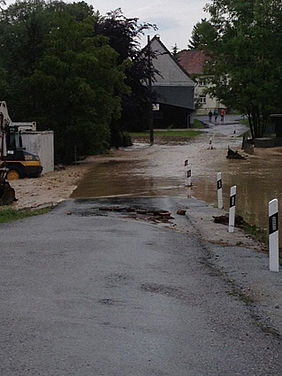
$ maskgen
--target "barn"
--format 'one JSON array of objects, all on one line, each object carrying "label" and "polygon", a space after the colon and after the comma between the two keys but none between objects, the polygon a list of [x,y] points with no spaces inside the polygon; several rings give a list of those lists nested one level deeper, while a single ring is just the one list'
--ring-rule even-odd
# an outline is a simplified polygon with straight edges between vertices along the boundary
[{"label": "barn", "polygon": [[190,127],[190,116],[194,109],[194,90],[195,84],[186,71],[179,65],[177,61],[161,41],[160,37],[156,36],[149,42],[152,53],[152,64],[154,69],[158,72],[152,82],[152,87],[154,102],[153,108],[154,128],[186,128]]}]

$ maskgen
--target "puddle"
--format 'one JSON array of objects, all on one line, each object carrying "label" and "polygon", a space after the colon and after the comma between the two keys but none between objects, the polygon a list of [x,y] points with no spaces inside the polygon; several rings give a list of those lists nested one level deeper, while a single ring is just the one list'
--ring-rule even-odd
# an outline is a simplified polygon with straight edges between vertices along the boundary
[{"label": "puddle", "polygon": [[[247,222],[266,229],[268,225],[268,202],[274,198],[278,198],[280,207],[280,227],[282,223],[282,148],[268,149],[256,149],[255,155],[250,157],[246,160],[230,160],[225,158],[227,145],[222,148],[221,142],[227,142],[224,138],[218,140],[215,150],[207,150],[208,143],[202,139],[193,143],[184,145],[154,145],[153,147],[137,148],[129,150],[119,150],[108,156],[94,158],[92,166],[71,197],[75,198],[120,197],[168,196],[183,197],[191,196],[216,205],[217,198],[216,185],[216,173],[221,171],[223,179],[223,199],[225,208],[229,208],[229,192],[232,185],[237,185],[237,193],[236,210]],[[193,167],[193,188],[186,188],[184,161],[188,158]],[[282,241],[282,230],[279,235]]]}]

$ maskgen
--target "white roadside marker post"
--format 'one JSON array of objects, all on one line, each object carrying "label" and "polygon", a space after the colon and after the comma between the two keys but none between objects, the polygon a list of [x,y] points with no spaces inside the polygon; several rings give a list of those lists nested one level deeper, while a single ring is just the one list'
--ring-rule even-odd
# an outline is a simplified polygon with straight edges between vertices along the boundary
[{"label": "white roadside marker post", "polygon": [[223,205],[222,192],[222,176],[220,171],[218,174],[217,172],[217,191],[218,203],[218,207],[219,209],[223,209]]},{"label": "white roadside marker post", "polygon": [[232,186],[230,189],[230,201],[229,218],[229,227],[228,231],[230,232],[234,232],[235,222],[235,212],[236,194],[236,186]]},{"label": "white roadside marker post", "polygon": [[191,164],[188,164],[188,170],[186,171],[187,185],[189,187],[193,186],[192,185],[192,168]]},{"label": "white roadside marker post", "polygon": [[213,144],[212,146],[213,140],[213,139],[211,136],[209,140],[209,145],[208,150],[213,150]]},{"label": "white roadside marker post", "polygon": [[270,271],[277,272],[279,272],[279,242],[278,219],[278,199],[274,199],[269,202],[268,208],[269,220],[269,267]]}]

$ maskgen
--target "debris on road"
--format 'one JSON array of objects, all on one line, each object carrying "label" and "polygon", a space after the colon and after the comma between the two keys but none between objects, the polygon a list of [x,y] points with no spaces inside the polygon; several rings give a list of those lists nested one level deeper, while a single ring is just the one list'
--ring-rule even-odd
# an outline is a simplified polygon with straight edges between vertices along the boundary
[{"label": "debris on road", "polygon": [[[229,223],[229,219],[228,215],[223,215],[219,216],[213,216],[214,220],[215,223],[219,223],[221,224],[228,225]],[[242,228],[245,228],[247,224],[244,220],[240,215],[236,215],[235,220],[235,226]]]},{"label": "debris on road", "polygon": [[[145,219],[151,222],[156,223],[160,222],[165,223],[169,223],[169,219],[174,219],[169,211],[163,210],[147,209],[141,208],[113,206],[109,206],[111,207],[99,207],[99,211],[117,212],[122,213],[134,213],[128,218],[137,219]],[[146,218],[144,217],[147,216]]]},{"label": "debris on road", "polygon": [[241,159],[245,160],[246,158],[241,155],[238,151],[234,151],[230,148],[228,146],[228,152],[226,158],[231,159]]}]

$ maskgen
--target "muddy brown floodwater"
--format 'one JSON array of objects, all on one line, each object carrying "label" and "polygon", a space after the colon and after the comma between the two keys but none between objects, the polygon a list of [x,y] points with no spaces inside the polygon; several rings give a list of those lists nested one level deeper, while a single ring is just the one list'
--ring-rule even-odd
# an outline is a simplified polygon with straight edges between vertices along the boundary
[{"label": "muddy brown floodwater", "polygon": [[[88,162],[92,164],[89,171],[73,194],[73,198],[113,197],[118,196],[179,196],[184,197],[191,196],[216,205],[217,196],[216,187],[216,173],[221,171],[223,179],[224,206],[228,209],[230,186],[237,185],[237,192],[236,211],[242,215],[246,221],[257,226],[267,229],[268,221],[267,206],[269,201],[274,198],[278,198],[280,207],[280,213],[282,213],[282,171],[281,167],[282,155],[282,148],[264,149],[256,149],[254,155],[248,156],[246,160],[230,160],[226,158],[227,145],[234,147],[240,145],[241,141],[234,137],[218,136],[214,138],[214,150],[208,150],[208,135],[202,135],[195,141],[181,145],[155,145],[151,147],[145,145],[141,148],[113,151],[109,155],[89,158]],[[192,165],[193,185],[192,189],[185,186],[184,162],[187,158]]]},{"label": "muddy brown floodwater", "polygon": [[[237,189],[236,211],[244,217],[247,222],[265,229],[268,227],[268,202],[274,198],[278,198],[280,213],[282,213],[282,149],[278,150],[270,149],[257,149],[255,156],[250,157],[246,160],[229,160],[225,159],[214,164],[214,169],[218,171],[222,171],[223,183],[226,188],[224,191],[224,207],[228,209],[229,201],[229,190],[231,186],[236,185]],[[217,197],[214,191],[214,187],[208,174],[197,178],[196,181],[197,186],[195,190],[195,196],[211,203],[216,203]]]}]

